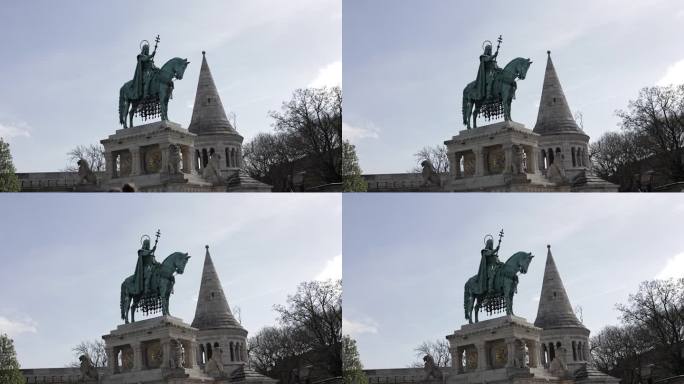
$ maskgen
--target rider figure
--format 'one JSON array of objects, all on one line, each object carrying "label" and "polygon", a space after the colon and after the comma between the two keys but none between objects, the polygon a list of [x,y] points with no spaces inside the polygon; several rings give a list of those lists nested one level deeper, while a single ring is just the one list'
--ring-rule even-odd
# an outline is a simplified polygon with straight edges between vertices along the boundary
[{"label": "rider figure", "polygon": [[143,241],[142,248],[138,250],[138,259],[135,271],[135,284],[140,294],[143,294],[149,290],[150,280],[152,273],[153,267],[158,264],[154,256],[154,253],[156,249],[156,245],[150,250],[150,240],[148,238]]},{"label": "rider figure", "polygon": [[486,242],[485,248],[481,250],[481,260],[478,272],[478,284],[481,293],[487,292],[492,293],[494,289],[494,280],[496,269],[502,264],[498,258],[499,244],[495,249],[493,245],[493,238],[489,237]]},{"label": "rider figure", "polygon": [[498,67],[496,59],[498,55],[498,49],[496,53],[492,54],[492,44],[487,44],[484,49],[484,53],[480,57],[480,64],[478,70],[476,81],[476,91],[478,96],[477,99],[485,100],[491,98],[494,75],[501,69]]},{"label": "rider figure", "polygon": [[141,52],[137,57],[137,63],[133,81],[135,95],[135,99],[141,99],[148,95],[149,83],[153,73],[158,69],[154,63],[154,57],[156,53],[156,46],[151,55],[149,52],[149,44],[145,43],[142,47]]}]

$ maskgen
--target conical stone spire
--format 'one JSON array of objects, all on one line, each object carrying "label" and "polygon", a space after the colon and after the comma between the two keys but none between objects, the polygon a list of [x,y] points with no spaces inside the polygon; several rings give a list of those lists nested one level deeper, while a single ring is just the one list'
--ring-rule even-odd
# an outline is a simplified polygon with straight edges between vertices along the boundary
[{"label": "conical stone spire", "polygon": [[195,315],[192,326],[201,330],[221,328],[242,328],[232,314],[209,252],[209,246],[207,245],[202,277]]},{"label": "conical stone spire", "polygon": [[558,76],[550,56],[550,51],[547,51],[548,56],[541,98],[539,106],[537,121],[533,130],[534,132],[542,135],[551,133],[570,132],[582,132],[576,123],[573,117],[560,83]]},{"label": "conical stone spire", "polygon": [[543,329],[571,327],[584,327],[577,318],[573,310],[551,252],[550,245],[547,245],[548,250],[538,311],[534,325]]},{"label": "conical stone spire", "polygon": [[206,59],[205,51],[202,51],[203,56],[198,83],[193,111],[191,121],[188,130],[198,135],[224,132],[236,132],[228,120]]}]

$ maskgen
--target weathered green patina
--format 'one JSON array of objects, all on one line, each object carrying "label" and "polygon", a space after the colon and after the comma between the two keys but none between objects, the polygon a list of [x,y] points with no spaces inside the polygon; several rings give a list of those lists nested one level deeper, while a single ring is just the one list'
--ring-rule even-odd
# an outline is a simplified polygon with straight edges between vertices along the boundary
[{"label": "weathered green patina", "polygon": [[514,59],[502,69],[497,65],[497,59],[502,39],[499,35],[496,51],[493,55],[491,42],[485,41],[483,45],[484,52],[480,57],[480,63],[475,81],[468,84],[463,91],[463,101],[462,105],[463,123],[469,129],[471,128],[470,121],[472,112],[473,128],[477,128],[476,120],[478,115],[483,114],[488,120],[503,116],[506,122],[511,120],[511,104],[517,87],[516,78],[524,79],[531,63],[530,59],[520,58]]},{"label": "weathered green patina", "polygon": [[477,275],[470,278],[464,286],[464,301],[465,317],[471,324],[473,320],[472,312],[474,308],[474,322],[478,322],[478,313],[483,308],[489,314],[505,311],[507,315],[513,315],[513,297],[517,290],[518,279],[517,273],[525,274],[534,255],[528,252],[518,252],[513,255],[504,263],[500,262],[498,258],[498,253],[503,235],[503,229],[499,234],[499,241],[495,249],[491,235],[486,236],[485,247],[481,252],[481,260]]},{"label": "weathered green patina", "polygon": [[[168,121],[168,102],[172,95],[174,78],[181,80],[189,62],[185,59],[176,57],[166,62],[161,68],[157,68],[154,62],[159,39],[157,35],[153,52],[149,54],[149,44],[145,39],[141,44],[141,51],[138,57],[133,79],[125,83],[120,89],[119,106],[119,115],[120,123],[126,128],[133,125],[133,118],[136,114],[146,120],[158,116],[164,121]],[[127,114],[131,123],[127,125]]]},{"label": "weathered green patina", "polygon": [[138,250],[138,258],[134,274],[125,279],[121,287],[121,318],[128,324],[128,312],[130,308],[131,322],[135,321],[134,315],[136,310],[140,309],[146,314],[161,311],[163,315],[169,315],[169,300],[175,282],[174,273],[182,274],[189,258],[188,253],[175,252],[170,255],[161,263],[156,262],[155,253],[160,234],[157,230],[154,247],[150,248],[150,240],[148,235],[143,236],[142,248]]}]

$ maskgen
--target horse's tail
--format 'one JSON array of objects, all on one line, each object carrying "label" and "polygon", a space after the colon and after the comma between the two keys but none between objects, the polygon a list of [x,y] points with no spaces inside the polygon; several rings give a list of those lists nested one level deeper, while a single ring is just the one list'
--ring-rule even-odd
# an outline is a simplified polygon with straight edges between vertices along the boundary
[{"label": "horse's tail", "polygon": [[119,111],[120,123],[121,125],[125,124],[125,120],[126,118],[125,113],[126,115],[127,111],[124,111],[125,107],[125,99],[124,90],[125,86],[126,85],[122,86],[120,90],[119,103]]},{"label": "horse's tail", "polygon": [[470,278],[466,283],[464,287],[464,298],[463,302],[464,308],[464,312],[466,316],[466,319],[469,319],[469,316],[471,316],[469,308],[469,301],[471,300],[472,292],[470,288],[470,280],[471,282]]},{"label": "horse's tail", "polygon": [[125,316],[127,309],[128,308],[124,308],[124,305],[126,301],[127,290],[126,289],[126,281],[124,281],[121,286],[120,302],[121,314],[121,319],[125,321]]}]

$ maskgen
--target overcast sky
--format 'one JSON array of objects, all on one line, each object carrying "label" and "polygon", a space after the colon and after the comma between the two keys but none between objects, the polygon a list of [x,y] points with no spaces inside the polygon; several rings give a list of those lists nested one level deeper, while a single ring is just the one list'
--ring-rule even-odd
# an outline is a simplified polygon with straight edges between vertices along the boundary
[{"label": "overcast sky", "polygon": [[531,322],[535,321],[547,251],[546,245],[550,244],[553,255],[573,307],[581,306],[585,325],[594,334],[604,326],[618,323],[615,304],[626,302],[629,294],[636,292],[640,282],[651,279],[684,276],[684,246],[681,240],[681,218],[684,213],[684,202],[679,195],[591,194],[349,194],[343,196],[344,312],[344,331],[356,338],[364,368],[402,368],[419,359],[413,349],[424,341],[441,340],[465,323],[463,308],[463,288],[468,278],[477,273],[484,236],[491,233],[496,238],[502,227],[505,233],[499,254],[502,261],[519,251],[530,251],[534,256],[527,274],[519,277],[518,293],[514,299],[514,312]]},{"label": "overcast sky", "polygon": [[341,197],[335,194],[293,195],[217,194],[12,194],[0,198],[0,242],[3,248],[0,254],[0,333],[8,332],[13,339],[22,368],[62,367],[75,359],[71,349],[81,341],[98,339],[121,324],[119,302],[121,282],[134,272],[141,236],[162,230],[156,254],[159,262],[175,251],[188,252],[191,257],[183,275],[178,275],[170,305],[170,313],[190,324],[193,320],[205,254],[205,245],[209,245],[212,258],[232,309],[239,307],[243,326],[253,335],[262,327],[275,324],[277,315],[273,310],[273,304],[285,304],[287,295],[295,293],[299,283],[316,279],[341,278]]},{"label": "overcast sky", "polygon": [[516,57],[530,58],[533,62],[526,79],[518,81],[517,95],[512,107],[512,118],[532,129],[536,121],[548,49],[552,51],[553,60],[572,111],[582,111],[584,130],[595,140],[604,132],[618,129],[615,109],[626,109],[629,100],[636,98],[641,87],[684,82],[684,53],[681,49],[681,26],[684,22],[684,2],[677,0],[628,1],[614,0],[587,0],[540,2],[532,0],[509,1],[391,0],[345,0],[343,12],[343,37],[345,136],[356,144],[360,163],[365,173],[390,173],[405,172],[417,165],[413,154],[423,147],[439,145],[463,129],[461,109],[462,92],[467,83],[475,79],[484,40],[496,41],[498,35],[504,35],[498,61],[501,67]]},{"label": "overcast sky", "polygon": [[29,1],[10,0],[3,3],[0,15],[0,46],[3,50],[0,72],[3,81],[0,90],[0,136],[10,142],[15,166],[19,172],[58,171],[66,167],[66,153],[77,145],[95,143],[118,130],[118,98],[120,86],[133,77],[140,41],[144,39],[152,42],[158,33],[161,39],[155,60],[158,68],[173,57],[187,58],[191,62],[182,80],[176,81],[173,98],[169,104],[169,119],[187,127],[191,117],[203,50],[207,51],[207,59],[226,111],[237,115],[237,130],[248,140],[258,133],[272,130],[268,111],[279,110],[283,101],[289,100],[294,89],[312,86],[335,85],[341,83],[341,0],[247,1],[203,1],[199,3],[175,0],[147,1],[86,2],[73,0],[55,2],[47,0]]}]

